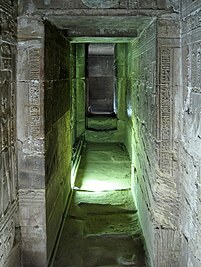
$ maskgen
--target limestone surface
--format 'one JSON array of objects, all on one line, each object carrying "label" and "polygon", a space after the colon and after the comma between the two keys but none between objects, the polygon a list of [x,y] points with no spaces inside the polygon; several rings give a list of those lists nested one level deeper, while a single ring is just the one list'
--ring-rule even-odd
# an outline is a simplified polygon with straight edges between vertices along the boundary
[{"label": "limestone surface", "polygon": [[[71,266],[78,267],[85,266],[83,267],[126,266],[138,266],[145,267],[145,253],[141,229],[139,223],[137,210],[134,205],[130,185],[130,179],[125,178],[124,174],[130,171],[130,162],[128,154],[123,144],[112,144],[88,143],[81,154],[82,158],[78,175],[78,182],[76,182],[70,208],[65,220],[64,228],[61,237],[54,265],[54,267]],[[121,167],[120,171],[114,163],[114,159]],[[91,171],[94,170],[94,162],[98,163],[94,171],[90,176]],[[121,180],[121,183],[116,183],[117,180]],[[105,185],[101,186],[100,182]],[[92,188],[91,184],[95,185]]]}]

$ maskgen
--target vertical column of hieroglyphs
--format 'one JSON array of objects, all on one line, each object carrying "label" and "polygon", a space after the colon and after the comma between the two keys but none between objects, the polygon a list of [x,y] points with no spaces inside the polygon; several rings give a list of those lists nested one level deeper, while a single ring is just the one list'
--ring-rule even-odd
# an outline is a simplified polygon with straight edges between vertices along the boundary
[{"label": "vertical column of hieroglyphs", "polygon": [[172,95],[172,74],[173,76],[172,69],[172,49],[170,48],[162,47],[160,50],[160,99],[159,97],[160,105],[160,115],[159,113],[160,119],[159,121],[160,125],[160,149],[159,164],[160,168],[164,173],[172,175],[172,159],[171,155],[172,147],[172,128],[171,130],[172,122],[172,101],[171,103]]},{"label": "vertical column of hieroglyphs", "polygon": [[16,224],[15,215],[17,207],[16,202],[16,168],[15,145],[15,68],[16,37],[15,8],[5,1],[1,1],[0,12],[0,25],[1,29],[0,44],[0,266],[2,266],[11,250],[13,246],[15,235],[15,226]]},{"label": "vertical column of hieroglyphs", "polygon": [[157,125],[158,131],[157,138],[159,145],[158,170],[156,171],[157,181],[155,188],[155,196],[156,202],[155,219],[157,227],[155,231],[155,241],[156,245],[155,258],[155,266],[176,266],[178,263],[179,240],[178,225],[178,190],[177,186],[179,182],[179,177],[174,170],[174,155],[177,159],[178,152],[175,145],[178,141],[175,133],[177,109],[175,97],[179,87],[179,80],[180,72],[178,64],[180,56],[180,25],[177,18],[171,19],[158,19],[158,95],[157,99],[158,111]]},{"label": "vertical column of hieroglyphs", "polygon": [[39,83],[40,77],[40,50],[37,48],[33,48],[29,50],[29,81],[30,79],[29,88],[29,134],[33,139],[37,139],[40,135],[41,126],[40,115],[40,81]]}]

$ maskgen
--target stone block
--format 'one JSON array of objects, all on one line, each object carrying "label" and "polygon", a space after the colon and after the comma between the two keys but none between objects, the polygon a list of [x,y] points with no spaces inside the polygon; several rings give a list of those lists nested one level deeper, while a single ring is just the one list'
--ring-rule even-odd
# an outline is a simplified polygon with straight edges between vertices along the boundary
[{"label": "stone block", "polygon": [[28,226],[35,228],[41,227],[45,227],[46,223],[46,219],[45,200],[45,191],[41,189],[32,189],[28,188],[30,189],[20,189],[19,192],[19,209],[20,225],[24,227],[30,227]]},{"label": "stone block", "polygon": [[23,40],[27,40],[40,39],[44,37],[44,26],[43,22],[40,18],[20,17],[18,19],[18,40],[22,41]]},{"label": "stone block", "polygon": [[22,264],[23,266],[36,267],[42,267],[47,266],[47,262],[46,241],[46,237],[47,239],[46,232],[46,228],[44,225],[43,227],[39,226],[25,226],[21,227],[21,236],[22,240],[21,245],[21,252]]}]

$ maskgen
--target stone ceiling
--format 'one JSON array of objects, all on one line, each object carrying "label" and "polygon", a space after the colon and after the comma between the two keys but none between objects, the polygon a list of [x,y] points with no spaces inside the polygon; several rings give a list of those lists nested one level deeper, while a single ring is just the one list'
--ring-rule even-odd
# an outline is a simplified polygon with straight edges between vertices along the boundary
[{"label": "stone ceiling", "polygon": [[153,18],[140,16],[85,16],[52,15],[53,16],[48,16],[48,20],[58,28],[66,31],[69,36],[106,36],[135,37],[145,28],[149,25]]}]

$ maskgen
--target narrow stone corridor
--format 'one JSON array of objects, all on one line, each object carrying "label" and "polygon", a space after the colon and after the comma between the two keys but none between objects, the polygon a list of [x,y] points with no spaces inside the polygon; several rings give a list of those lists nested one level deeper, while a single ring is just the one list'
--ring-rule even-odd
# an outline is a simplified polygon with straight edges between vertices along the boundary
[{"label": "narrow stone corridor", "polygon": [[132,197],[130,179],[130,160],[127,151],[123,144],[113,143],[87,143],[84,147],[81,156],[81,161],[76,180],[70,208],[65,220],[64,226],[53,267],[91,267],[106,266],[110,267],[115,266],[132,266],[145,267],[145,257],[142,233],[138,221],[137,210],[135,209]]}]

